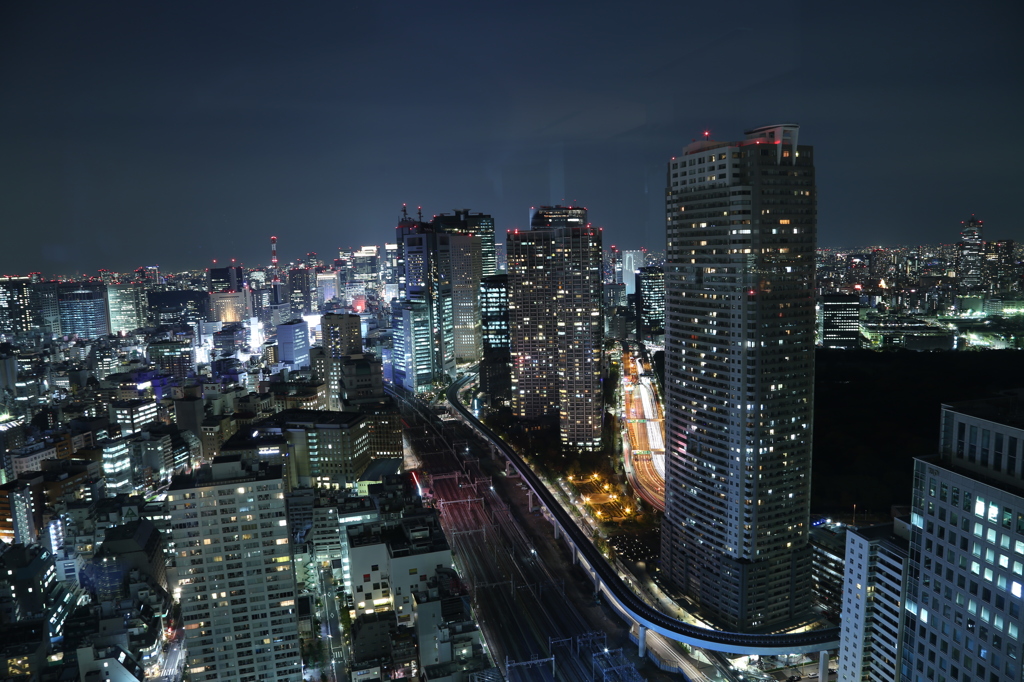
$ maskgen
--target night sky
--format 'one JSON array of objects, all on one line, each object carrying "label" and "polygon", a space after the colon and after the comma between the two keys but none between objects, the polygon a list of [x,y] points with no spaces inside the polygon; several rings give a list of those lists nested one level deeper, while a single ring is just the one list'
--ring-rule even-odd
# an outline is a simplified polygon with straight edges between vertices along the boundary
[{"label": "night sky", "polygon": [[278,235],[282,261],[314,250],[330,260],[338,248],[390,241],[403,201],[429,215],[464,207],[494,214],[501,242],[505,230],[525,226],[531,205],[568,201],[588,206],[592,223],[605,227],[605,244],[663,250],[665,162],[708,128],[715,139],[739,139],[746,128],[781,122],[801,123],[800,142],[816,146],[820,246],[956,241],[960,221],[975,212],[986,222],[986,238],[1024,239],[1020,167],[1024,154],[1023,11],[1017,2],[505,2],[337,2],[314,3],[6,2],[0,15],[0,274],[87,272],[158,264],[165,270],[206,266],[213,259],[237,258],[252,266],[269,260],[269,236]]}]

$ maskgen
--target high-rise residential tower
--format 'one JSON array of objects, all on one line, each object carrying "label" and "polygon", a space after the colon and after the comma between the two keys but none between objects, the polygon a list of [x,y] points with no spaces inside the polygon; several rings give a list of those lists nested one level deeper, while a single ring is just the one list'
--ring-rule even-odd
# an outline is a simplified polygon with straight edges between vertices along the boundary
[{"label": "high-rise residential tower", "polygon": [[798,125],[786,124],[751,129],[741,141],[700,140],[668,163],[666,294],[667,441],[666,514],[662,527],[662,565],[666,574],[716,625],[736,631],[773,631],[804,621],[811,605],[811,556],[808,540],[810,500],[815,311],[813,284],[816,231],[816,198],[812,147],[798,145]]},{"label": "high-rise residential tower", "polygon": [[176,556],[169,575],[180,595],[181,612],[188,652],[187,667],[193,679],[239,682],[251,680],[298,682],[301,678],[296,580],[284,499],[285,485],[281,466],[244,460],[238,454],[219,457],[211,464],[175,477],[166,494]]},{"label": "high-rise residential tower", "polygon": [[514,413],[521,418],[537,418],[555,409],[559,414],[562,445],[588,450],[600,448],[603,411],[601,376],[603,332],[602,323],[602,230],[588,225],[586,208],[555,206],[536,209],[531,215],[531,230],[509,232],[506,239],[508,255],[509,321],[511,337],[512,382],[512,404]]}]

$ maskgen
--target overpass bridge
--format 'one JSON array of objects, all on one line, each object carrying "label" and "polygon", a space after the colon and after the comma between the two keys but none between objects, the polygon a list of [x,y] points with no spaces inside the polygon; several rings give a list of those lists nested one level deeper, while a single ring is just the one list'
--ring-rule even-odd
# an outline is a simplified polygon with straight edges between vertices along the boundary
[{"label": "overpass bridge", "polygon": [[837,627],[790,634],[751,634],[720,631],[683,622],[658,610],[639,597],[624,583],[543,482],[515,451],[490,429],[479,421],[459,399],[458,393],[475,377],[468,375],[449,385],[446,396],[454,413],[490,444],[493,452],[504,457],[508,466],[514,468],[537,501],[545,507],[552,522],[556,539],[563,539],[571,550],[574,564],[582,566],[589,574],[597,591],[604,594],[609,604],[628,622],[637,624],[639,629],[638,644],[640,657],[646,656],[646,634],[649,629],[669,639],[696,647],[729,654],[783,655],[821,652],[827,674],[828,651],[839,647],[840,631]]}]

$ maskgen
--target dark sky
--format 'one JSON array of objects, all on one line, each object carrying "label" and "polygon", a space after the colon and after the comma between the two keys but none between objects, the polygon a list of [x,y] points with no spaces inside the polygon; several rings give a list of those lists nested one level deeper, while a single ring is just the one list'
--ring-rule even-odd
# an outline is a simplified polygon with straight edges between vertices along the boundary
[{"label": "dark sky", "polygon": [[266,263],[270,234],[279,236],[281,259],[390,240],[403,201],[430,214],[465,207],[494,214],[499,232],[526,224],[529,206],[566,200],[588,206],[592,223],[605,227],[605,244],[663,249],[665,162],[706,128],[718,139],[740,138],[745,128],[780,122],[801,123],[801,142],[815,145],[819,193],[819,243],[824,246],[954,241],[960,221],[974,211],[986,221],[986,237],[1024,239],[1019,202],[1024,141],[1024,63],[1019,33],[1024,13],[1017,2],[531,2],[337,2],[2,3],[0,17],[0,273],[72,273],[158,264],[165,270],[204,266],[214,258]]}]

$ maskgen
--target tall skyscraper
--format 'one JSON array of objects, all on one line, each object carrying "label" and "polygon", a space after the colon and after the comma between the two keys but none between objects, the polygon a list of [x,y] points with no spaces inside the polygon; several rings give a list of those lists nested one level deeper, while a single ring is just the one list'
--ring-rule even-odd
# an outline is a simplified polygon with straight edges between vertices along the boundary
[{"label": "tall skyscraper", "polygon": [[1021,449],[1024,438],[1020,390],[997,398],[942,406],[939,455],[916,459],[914,469],[908,575],[903,601],[901,682],[946,679],[994,682],[1018,682],[1022,675],[1022,605],[1024,598],[1024,454]]},{"label": "tall skyscraper", "polygon": [[481,260],[481,270],[484,277],[496,274],[497,270],[497,263],[495,241],[495,229],[493,217],[487,214],[473,213],[468,209],[455,210],[452,214],[442,213],[433,217],[430,223],[447,234],[456,234],[468,236],[476,236],[480,238]]},{"label": "tall skyscraper", "polygon": [[664,331],[665,315],[665,286],[664,267],[658,266],[640,267],[636,273],[636,288],[638,295],[637,335],[639,340],[644,340],[653,335]]},{"label": "tall skyscraper", "polygon": [[961,293],[968,293],[980,291],[984,286],[984,255],[983,222],[972,215],[969,220],[962,222],[961,239],[958,245],[957,262],[957,274]]},{"label": "tall skyscraper", "polygon": [[586,208],[555,206],[536,209],[531,215],[531,230],[509,232],[506,239],[508,255],[509,309],[512,369],[512,404],[514,413],[521,418],[534,419],[555,410],[559,413],[561,440],[564,445],[589,450],[600,448],[603,412],[601,381],[603,331],[602,310],[602,235],[600,229],[588,225]]},{"label": "tall skyscraper", "polygon": [[482,342],[483,358],[479,366],[480,389],[491,396],[492,401],[507,402],[510,398],[511,383],[510,370],[510,340],[508,298],[508,274],[499,274],[481,279],[480,295]]},{"label": "tall skyscraper", "polygon": [[253,312],[266,327],[279,325],[291,318],[291,308],[287,285],[278,281],[270,281],[262,288],[254,290],[252,296]]},{"label": "tall skyscraper", "polygon": [[188,655],[187,667],[193,679],[239,682],[253,680],[301,682],[296,580],[284,499],[285,487],[281,466],[242,460],[239,455],[226,455],[203,467],[175,477],[166,495],[175,550],[174,566],[168,572],[179,593]]},{"label": "tall skyscraper", "polygon": [[1015,240],[1004,239],[1006,240],[990,241],[985,243],[985,253],[986,275],[989,291],[998,294],[1003,294],[1018,291],[1020,287],[1020,279],[1021,269],[1015,256]]},{"label": "tall skyscraper", "polygon": [[380,280],[380,247],[375,245],[370,246],[364,246],[354,253],[351,262],[351,276],[354,281],[363,283],[366,286],[378,284]]},{"label": "tall skyscraper", "polygon": [[84,283],[78,284],[73,283],[59,285],[57,289],[57,300],[60,318],[61,332],[66,335],[77,335],[82,338],[91,339],[106,337],[109,332],[104,286]]},{"label": "tall skyscraper", "polygon": [[145,326],[147,322],[148,312],[148,300],[143,285],[136,283],[126,284],[107,284],[106,289],[108,320],[110,333],[117,334],[130,332]]},{"label": "tall skyscraper", "polygon": [[481,239],[476,235],[463,235],[453,234],[448,237],[451,243],[451,266],[453,318],[453,338],[456,361],[461,363],[478,362],[482,356],[480,304],[480,290],[482,274]]},{"label": "tall skyscraper", "polygon": [[638,269],[644,266],[644,251],[631,250],[622,252],[621,280],[624,285],[627,296],[636,293],[636,273]]},{"label": "tall skyscraper", "polygon": [[312,314],[316,297],[314,292],[315,284],[315,270],[303,267],[297,267],[288,270],[288,288],[292,314],[296,316],[308,315]]},{"label": "tall skyscraper", "polygon": [[815,309],[813,288],[816,232],[816,198],[812,147],[798,145],[798,125],[786,124],[753,129],[740,141],[721,142],[708,139],[693,143],[668,163],[666,292],[667,320],[667,453],[666,514],[662,527],[662,565],[666,575],[716,624],[734,631],[771,631],[805,621],[811,604],[811,555],[808,543],[810,490]]},{"label": "tall skyscraper", "polygon": [[394,327],[393,374],[395,382],[413,392],[430,391],[455,376],[452,264],[452,237],[432,225],[406,216],[398,225],[400,304],[393,308]]}]

